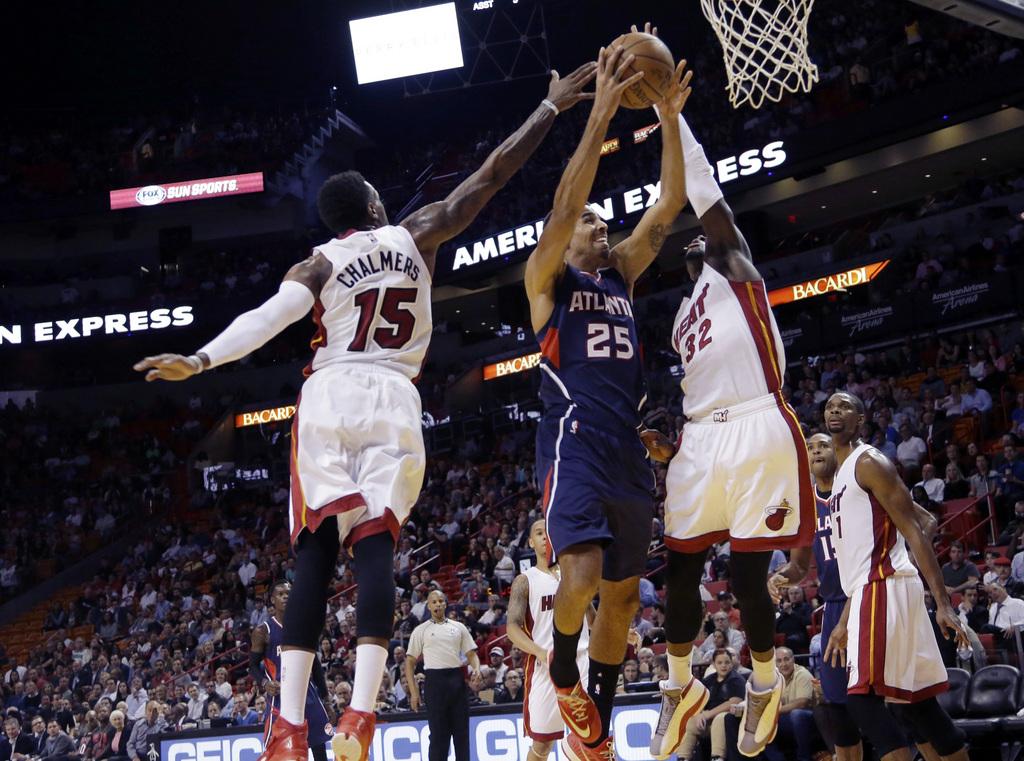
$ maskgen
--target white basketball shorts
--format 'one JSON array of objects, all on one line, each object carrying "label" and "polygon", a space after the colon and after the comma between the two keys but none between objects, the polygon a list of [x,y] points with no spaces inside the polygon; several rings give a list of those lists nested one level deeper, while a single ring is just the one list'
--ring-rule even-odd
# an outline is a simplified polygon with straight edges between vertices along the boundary
[{"label": "white basketball shorts", "polygon": [[923,584],[917,575],[901,575],[866,584],[855,592],[852,599],[848,627],[847,659],[849,666],[848,694],[879,694],[892,702],[917,702],[948,690],[948,677],[925,605]]},{"label": "white basketball shorts", "polygon": [[[524,722],[524,734],[535,741],[548,742],[561,739],[565,733],[565,727],[559,709],[555,689],[548,670],[548,664],[530,656],[525,669],[524,700],[523,704]],[[585,650],[578,654],[577,664],[583,688],[588,688],[589,662],[587,651]]]},{"label": "white basketball shorts", "polygon": [[780,395],[770,394],[730,408],[717,410],[704,419],[685,423],[678,451],[671,461],[666,477],[665,542],[670,549],[689,553],[702,552],[715,543],[730,541],[732,551],[763,551],[809,545],[813,539],[816,522],[814,493],[806,446],[796,415]]},{"label": "white basketball shorts", "polygon": [[391,369],[353,363],[328,366],[314,372],[303,384],[292,426],[290,526],[293,543],[305,528],[315,531],[324,519],[336,514],[342,543],[348,547],[361,538],[386,531],[396,538],[420,493],[425,471],[425,451],[423,443],[421,401],[418,391],[407,377]]}]

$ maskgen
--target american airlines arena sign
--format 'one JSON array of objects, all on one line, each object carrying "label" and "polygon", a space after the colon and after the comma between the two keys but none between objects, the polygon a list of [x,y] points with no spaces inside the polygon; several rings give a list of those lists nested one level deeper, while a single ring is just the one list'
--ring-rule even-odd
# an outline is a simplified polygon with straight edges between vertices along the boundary
[{"label": "american airlines arena sign", "polygon": [[170,203],[260,192],[264,190],[263,172],[251,173],[144,186],[110,191],[110,206],[112,210],[139,207],[153,206]]},{"label": "american airlines arena sign", "polygon": [[39,343],[85,338],[102,335],[130,334],[141,331],[166,329],[172,327],[184,327],[192,324],[195,320],[191,305],[178,307],[120,313],[36,322],[30,325],[0,325],[0,345],[8,344]]},{"label": "american airlines arena sign", "polygon": [[[543,229],[543,219],[517,226],[511,229],[457,248],[450,268],[453,273],[490,260],[519,253],[536,245]],[[783,141],[774,141],[760,148],[747,150],[735,156],[728,156],[715,162],[714,171],[719,183],[725,184],[741,177],[748,177],[779,166],[785,162],[787,157]],[[629,216],[655,205],[660,195],[660,180],[652,183],[629,189],[620,194],[592,202],[592,206],[604,220]],[[646,131],[640,139],[634,136],[635,142],[641,142],[651,133]]]}]

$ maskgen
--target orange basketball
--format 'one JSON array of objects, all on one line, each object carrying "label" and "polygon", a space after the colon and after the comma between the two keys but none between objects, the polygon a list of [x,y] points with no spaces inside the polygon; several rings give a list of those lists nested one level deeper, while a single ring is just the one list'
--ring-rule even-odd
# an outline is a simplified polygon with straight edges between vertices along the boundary
[{"label": "orange basketball", "polygon": [[630,109],[640,109],[647,108],[661,99],[671,83],[675,68],[675,63],[671,52],[663,42],[655,36],[641,32],[630,32],[620,36],[611,43],[611,48],[620,47],[624,48],[623,56],[630,54],[635,56],[630,72],[643,71],[644,77],[629,87],[622,96],[621,105]]}]

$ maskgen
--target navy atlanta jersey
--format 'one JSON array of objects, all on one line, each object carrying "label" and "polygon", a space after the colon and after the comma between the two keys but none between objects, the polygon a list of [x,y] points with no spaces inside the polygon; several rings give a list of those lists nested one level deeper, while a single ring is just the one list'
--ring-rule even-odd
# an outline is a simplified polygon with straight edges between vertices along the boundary
[{"label": "navy atlanta jersey", "polygon": [[[325,745],[334,733],[334,728],[315,685],[311,679],[307,688],[305,714],[308,726],[307,739],[310,745]],[[272,616],[264,625],[267,629],[268,635],[263,662],[268,677],[273,680],[281,681],[281,655],[283,639],[283,626]],[[268,739],[280,710],[280,695],[268,696],[268,708],[264,725],[265,741]]]},{"label": "navy atlanta jersey", "polygon": [[568,265],[556,287],[554,308],[549,320],[537,337],[541,347],[542,376],[540,397],[548,414],[563,414],[571,404],[580,419],[615,430],[624,427],[635,429],[640,423],[639,410],[646,398],[639,344],[628,286],[620,273],[615,268],[602,268],[592,275]]},{"label": "navy atlanta jersey", "polygon": [[813,550],[818,573],[819,595],[823,601],[841,602],[846,600],[846,596],[842,588],[840,581],[838,564],[832,542],[832,536],[831,517],[828,506],[829,493],[823,492],[816,487],[816,509],[817,525]]}]

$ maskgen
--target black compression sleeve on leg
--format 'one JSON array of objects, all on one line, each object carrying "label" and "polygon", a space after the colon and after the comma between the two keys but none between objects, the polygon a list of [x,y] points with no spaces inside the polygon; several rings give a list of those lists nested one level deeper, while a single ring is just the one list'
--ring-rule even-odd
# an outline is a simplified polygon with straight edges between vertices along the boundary
[{"label": "black compression sleeve on leg", "polygon": [[829,703],[824,705],[828,712],[830,724],[833,732],[835,745],[839,747],[853,747],[861,744],[861,735],[856,723],[844,704]]},{"label": "black compression sleeve on leg", "polygon": [[664,629],[668,642],[675,644],[692,643],[696,637],[702,621],[702,605],[699,591],[706,556],[706,552],[692,553],[683,553],[669,550],[666,571],[666,589]]},{"label": "black compression sleeve on leg", "polygon": [[326,749],[326,744],[322,745],[311,745],[309,749],[314,761],[328,761]]},{"label": "black compression sleeve on leg", "polygon": [[395,606],[394,557],[394,541],[390,533],[384,532],[365,537],[354,544],[352,548],[354,557],[355,575],[359,593],[356,602],[356,636],[390,640],[393,630]]},{"label": "black compression sleeve on leg", "polygon": [[554,685],[560,688],[571,688],[581,679],[576,659],[579,640],[581,635],[582,627],[573,634],[564,634],[552,623],[553,647],[549,670],[549,674]]},{"label": "black compression sleeve on leg", "polygon": [[897,749],[904,748],[910,744],[893,714],[888,711],[884,699],[880,696],[872,694],[866,695],[856,694],[847,696],[847,709],[862,733],[870,742],[879,758],[881,758]]},{"label": "black compression sleeve on leg", "polygon": [[941,757],[950,756],[962,749],[965,743],[965,736],[962,730],[955,725],[949,716],[933,696],[917,703],[892,705],[892,709],[896,716],[913,726],[917,735],[930,744]]},{"label": "black compression sleeve on leg", "polygon": [[602,721],[601,735],[594,742],[587,744],[591,747],[596,747],[610,734],[612,712],[621,664],[605,664],[590,658],[589,665],[588,693],[594,702]]},{"label": "black compression sleeve on leg", "polygon": [[772,552],[738,552],[733,550],[730,560],[730,584],[732,593],[736,596],[749,649],[754,652],[763,652],[772,650],[774,646],[775,624],[775,609],[768,591],[766,581]]},{"label": "black compression sleeve on leg", "polygon": [[336,517],[332,516],[323,521],[315,532],[304,530],[298,540],[295,552],[296,557],[294,582],[285,611],[282,642],[283,646],[315,652],[324,626],[328,586],[334,575],[340,547]]}]

